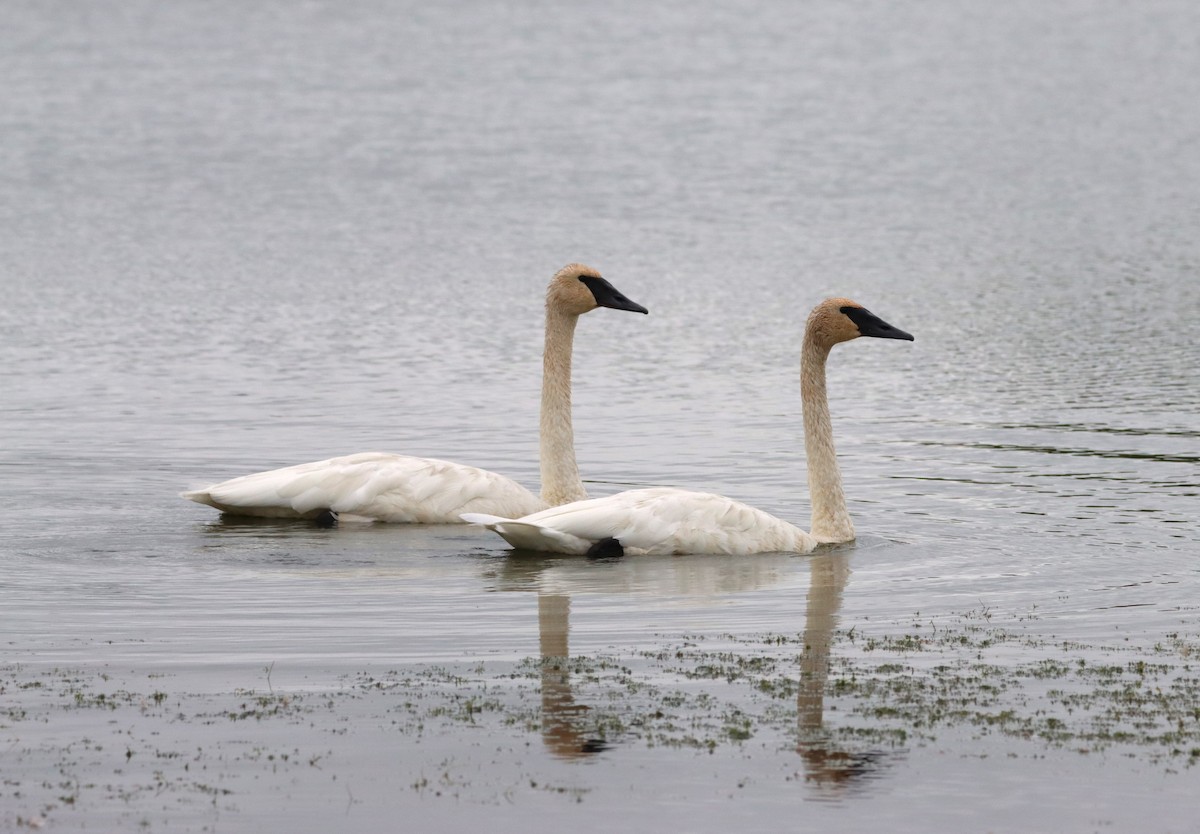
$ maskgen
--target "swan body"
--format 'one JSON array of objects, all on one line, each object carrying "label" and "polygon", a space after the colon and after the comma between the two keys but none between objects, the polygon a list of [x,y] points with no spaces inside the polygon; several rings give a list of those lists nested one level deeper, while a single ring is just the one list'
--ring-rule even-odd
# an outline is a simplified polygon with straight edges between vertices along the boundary
[{"label": "swan body", "polygon": [[513,519],[479,513],[465,514],[464,519],[495,531],[516,548],[586,555],[602,542],[607,554],[614,539],[628,555],[693,554],[745,555],[781,551],[810,553],[818,544],[851,541],[856,535],[846,507],[835,454],[825,386],[825,363],[833,345],[862,336],[909,340],[914,337],[884,322],[851,300],[828,299],[813,310],[806,327],[801,366],[801,386],[812,508],[811,533],[741,502],[717,495],[667,487],[633,490],[602,498],[579,501]]},{"label": "swan body", "polygon": [[540,497],[509,478],[490,471],[443,460],[377,452],[359,453],[252,474],[181,494],[184,498],[210,506],[228,514],[257,517],[358,520],[398,523],[460,523],[462,513],[486,513],[517,518],[555,505],[587,498],[576,464],[571,416],[571,357],[575,325],[579,316],[600,307],[646,313],[646,309],[625,297],[595,270],[581,264],[570,264],[554,275],[547,292],[541,416],[541,459],[542,491]]},{"label": "swan body", "polygon": [[483,513],[465,513],[462,519],[492,528],[517,549],[551,551],[580,555],[586,554],[600,541],[611,538],[619,542],[625,555],[725,554],[730,555],[783,551],[810,552],[818,543],[814,537],[795,526],[741,502],[714,494],[664,487],[625,491],[609,497],[585,500],[536,512],[521,518],[499,518]]},{"label": "swan body", "polygon": [[380,452],[367,452],[312,462],[240,477],[201,490],[183,493],[184,497],[231,514],[279,518],[315,518],[326,509],[342,520],[368,520],[395,523],[440,523],[466,512],[479,512],[522,515],[542,509],[546,503],[515,481],[490,471],[448,461]]}]

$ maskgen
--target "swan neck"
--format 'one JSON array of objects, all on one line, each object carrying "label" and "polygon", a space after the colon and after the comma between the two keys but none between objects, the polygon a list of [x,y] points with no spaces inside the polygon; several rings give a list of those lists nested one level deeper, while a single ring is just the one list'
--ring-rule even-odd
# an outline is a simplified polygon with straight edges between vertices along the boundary
[{"label": "swan neck", "polygon": [[547,306],[543,366],[543,379],[540,424],[540,445],[541,497],[548,505],[554,506],[588,498],[577,466],[573,437],[571,391],[571,370],[573,338],[578,317]]},{"label": "swan neck", "polygon": [[836,454],[826,388],[826,363],[831,349],[806,335],[802,356],[801,369],[801,389],[809,487],[812,507],[811,533],[819,542],[841,542],[854,540],[854,528],[847,509]]}]

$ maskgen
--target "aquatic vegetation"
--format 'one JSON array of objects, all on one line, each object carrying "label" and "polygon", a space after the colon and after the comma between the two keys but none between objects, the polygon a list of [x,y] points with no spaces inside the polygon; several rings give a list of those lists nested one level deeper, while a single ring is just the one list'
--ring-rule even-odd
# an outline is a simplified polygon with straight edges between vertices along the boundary
[{"label": "aquatic vegetation", "polygon": [[[412,699],[405,703],[410,726],[425,732],[438,722],[484,724],[488,721],[541,733],[549,723],[565,724],[578,741],[709,750],[762,737],[779,746],[793,746],[818,737],[889,747],[934,742],[940,732],[966,730],[979,740],[992,735],[1028,743],[1029,756],[1049,747],[1084,754],[1119,748],[1121,753],[1154,762],[1190,767],[1200,762],[1200,669],[1191,665],[1192,644],[1176,635],[1155,648],[1153,661],[1137,655],[1138,649],[1053,641],[991,624],[987,609],[962,615],[953,623],[866,635],[854,629],[834,632],[815,713],[800,669],[806,648],[802,634],[676,638],[655,651],[525,659],[506,673],[463,675],[435,667],[355,682],[360,689],[401,687]],[[538,697],[547,686],[547,675],[557,676],[568,710]]]},{"label": "aquatic vegetation", "polygon": [[[1200,673],[1196,636],[1172,633],[1150,646],[1095,645],[1043,636],[1024,629],[1020,617],[1000,625],[984,611],[931,622],[915,618],[906,628],[878,622],[830,632],[820,645],[806,645],[804,633],[664,636],[656,648],[496,661],[419,665],[362,672],[301,691],[290,691],[265,678],[266,689],[237,688],[217,694],[177,691],[161,675],[139,682],[102,672],[0,665],[0,729],[18,741],[8,750],[14,773],[56,772],[56,779],[6,777],[0,797],[20,802],[26,820],[112,805],[137,809],[143,797],[177,797],[177,808],[199,801],[230,809],[274,778],[289,786],[302,777],[337,780],[339,766],[368,733],[376,744],[508,745],[520,763],[539,750],[560,761],[594,757],[616,748],[671,755],[793,758],[796,764],[788,780],[801,780],[835,797],[897,765],[914,749],[945,744],[962,756],[1114,755],[1134,759],[1170,774],[1200,766]],[[419,798],[471,797],[481,774],[448,758],[434,771],[414,774],[403,783]],[[522,789],[584,803],[589,786],[516,773],[517,782],[498,789],[502,798]],[[98,710],[107,717],[99,723],[86,717]]]}]

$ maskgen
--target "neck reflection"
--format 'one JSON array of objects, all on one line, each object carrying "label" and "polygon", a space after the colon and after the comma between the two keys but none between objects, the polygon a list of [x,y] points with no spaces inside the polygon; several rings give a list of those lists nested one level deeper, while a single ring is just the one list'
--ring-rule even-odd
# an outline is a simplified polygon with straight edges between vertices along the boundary
[{"label": "neck reflection", "polygon": [[849,567],[850,549],[840,548],[831,552],[819,552],[811,557],[810,588],[808,592],[803,654],[801,658],[799,689],[797,702],[799,739],[797,749],[804,762],[806,782],[813,784],[824,794],[839,796],[845,793],[861,779],[877,771],[876,761],[883,755],[880,751],[857,751],[841,745],[824,726],[824,698],[829,679],[831,645],[838,620],[844,591],[851,572]]},{"label": "neck reflection", "polygon": [[593,755],[607,749],[608,745],[602,740],[589,737],[585,731],[587,706],[575,702],[571,681],[569,650],[569,627],[570,597],[564,594],[538,593],[539,639],[541,670],[542,737],[548,751],[557,758],[578,759]]}]

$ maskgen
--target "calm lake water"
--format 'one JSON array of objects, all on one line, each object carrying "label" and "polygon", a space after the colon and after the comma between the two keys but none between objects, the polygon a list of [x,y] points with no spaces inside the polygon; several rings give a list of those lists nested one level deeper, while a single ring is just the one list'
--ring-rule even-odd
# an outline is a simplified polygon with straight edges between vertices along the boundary
[{"label": "calm lake water", "polygon": [[[967,830],[1195,830],[1200,712],[1179,719],[1178,738],[1107,746],[985,734],[960,724],[872,743],[839,775],[802,743],[807,731],[874,727],[843,686],[890,660],[916,681],[940,664],[987,662],[998,680],[1059,657],[1086,664],[1162,663],[1174,683],[1194,681],[1200,641],[1200,49],[1200,10],[1191,2],[931,3],[621,2],[569,9],[553,3],[113,2],[11,4],[0,37],[0,528],[1,746],[0,829],[143,825],[151,830],[261,830],[266,819],[296,831],[412,825],[655,829],[668,813],[681,830],[775,830],[800,816],[828,829]],[[575,411],[579,464],[593,496],[659,483],[722,492],[808,526],[798,387],[799,340],[808,309],[827,295],[848,295],[917,337],[913,344],[867,340],[837,348],[830,363],[831,410],[859,544],[814,557],[685,558],[599,563],[521,556],[481,529],[238,524],[176,497],[181,490],[244,473],[356,451],[381,450],[448,458],[497,470],[535,488],[543,291],[552,273],[575,259],[595,266],[651,316],[596,312],[581,320],[576,340]],[[721,744],[611,727],[586,726],[574,701],[600,715],[625,699],[700,727],[716,702]],[[814,674],[797,659],[827,645],[823,703],[794,693],[756,711],[762,691]],[[909,634],[969,633],[977,625],[1008,629],[999,647],[896,649]],[[441,705],[468,691],[488,715],[395,714],[417,692]],[[789,659],[752,682],[719,673],[696,650],[725,659]],[[249,694],[306,703],[238,724],[223,717]],[[1037,714],[1028,685],[995,707]],[[568,655],[581,665],[556,678],[540,661]]]}]

